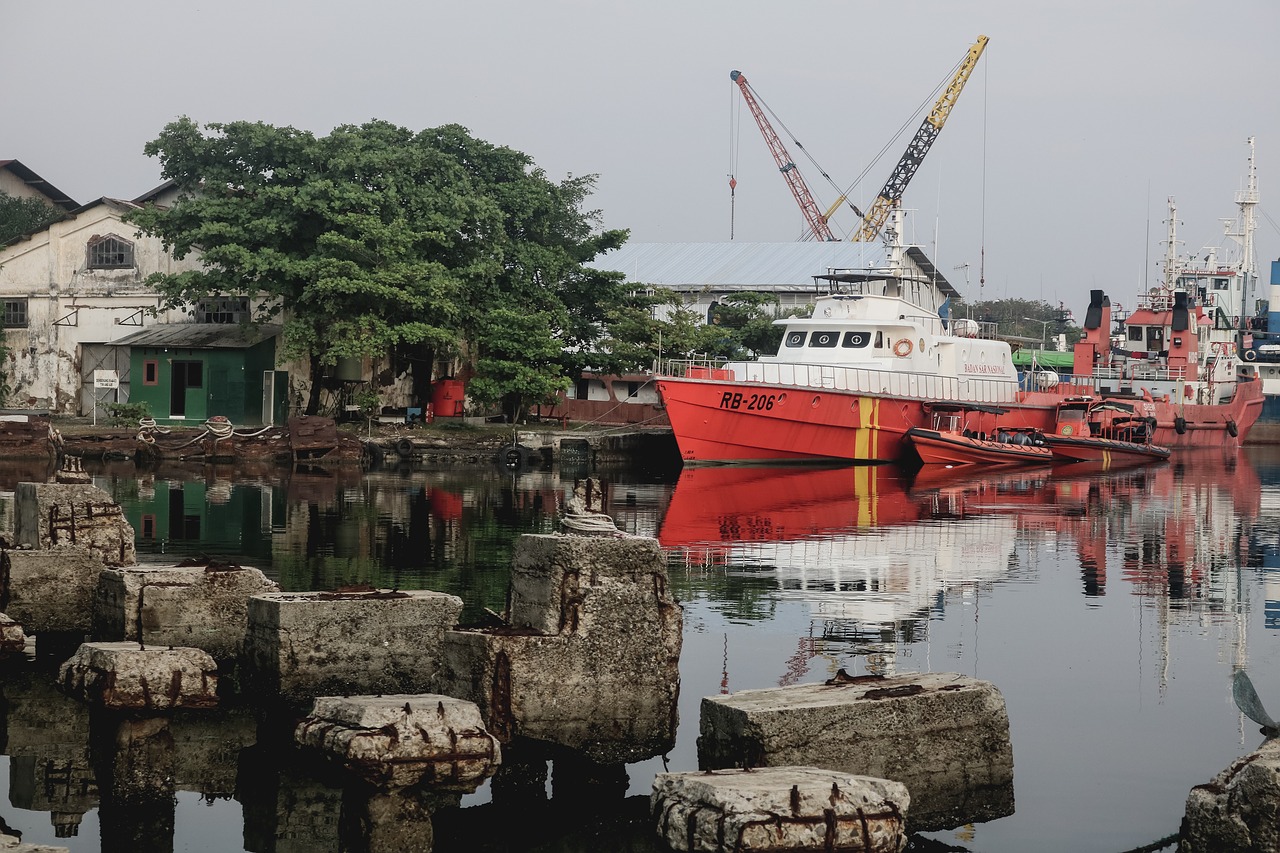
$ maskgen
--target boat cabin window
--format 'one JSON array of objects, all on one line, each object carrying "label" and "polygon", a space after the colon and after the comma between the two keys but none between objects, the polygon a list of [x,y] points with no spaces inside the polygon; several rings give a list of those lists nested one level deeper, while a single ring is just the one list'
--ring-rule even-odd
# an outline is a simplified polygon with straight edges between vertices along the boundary
[{"label": "boat cabin window", "polygon": [[1128,340],[1131,341],[1141,342],[1144,338],[1144,327],[1136,326],[1128,327]]},{"label": "boat cabin window", "polygon": [[883,335],[882,331],[876,331],[875,336],[874,343],[874,347],[879,349],[883,348],[884,344],[883,339]]},{"label": "boat cabin window", "polygon": [[870,342],[871,337],[869,332],[863,331],[851,331],[844,333],[842,347],[847,348],[865,348]]},{"label": "boat cabin window", "polygon": [[799,331],[795,331],[787,333],[784,341],[785,346],[794,348],[804,346],[806,337],[806,333]]},{"label": "boat cabin window", "polygon": [[814,331],[810,336],[809,344],[811,347],[834,348],[839,340],[840,336],[838,332],[832,331]]},{"label": "boat cabin window", "polygon": [[1224,278],[1213,278],[1213,290],[1228,290],[1228,279]]},{"label": "boat cabin window", "polygon": [[1161,351],[1165,348],[1163,334],[1164,331],[1162,327],[1147,327],[1147,350],[1155,352]]}]

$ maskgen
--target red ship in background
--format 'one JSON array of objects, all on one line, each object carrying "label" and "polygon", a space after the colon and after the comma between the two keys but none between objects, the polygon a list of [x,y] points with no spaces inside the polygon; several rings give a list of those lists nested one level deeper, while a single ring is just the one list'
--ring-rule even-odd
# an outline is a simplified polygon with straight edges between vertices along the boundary
[{"label": "red ship in background", "polygon": [[949,295],[903,263],[900,214],[888,232],[889,262],[887,270],[833,270],[814,279],[828,291],[817,296],[811,316],[777,321],[786,327],[778,354],[755,361],[721,363],[674,361],[664,363],[657,382],[684,462],[821,461],[889,462],[909,458],[906,431],[930,426],[930,407],[939,403],[997,406],[1008,410],[999,425],[1053,432],[1058,405],[1067,398],[1088,396],[1132,405],[1139,417],[1156,419],[1150,441],[1173,450],[1242,444],[1262,409],[1261,382],[1239,368],[1239,321],[1245,312],[1220,305],[1212,290],[1178,278],[1175,258],[1167,258],[1165,283],[1140,298],[1139,308],[1121,321],[1118,336],[1126,346],[1114,345],[1111,303],[1101,290],[1092,291],[1082,339],[1074,347],[1073,374],[1065,376],[1034,368],[1020,375],[1012,363],[1010,345],[981,323],[948,317]]}]

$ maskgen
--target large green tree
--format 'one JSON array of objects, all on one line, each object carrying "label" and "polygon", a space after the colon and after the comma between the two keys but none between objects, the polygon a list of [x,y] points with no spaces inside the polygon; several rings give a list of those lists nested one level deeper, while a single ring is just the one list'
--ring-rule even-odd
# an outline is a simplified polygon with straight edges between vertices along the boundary
[{"label": "large green tree", "polygon": [[[379,121],[340,127],[322,138],[293,128],[246,122],[201,126],[186,117],[170,124],[144,150],[161,161],[163,176],[176,182],[179,199],[169,208],[149,207],[130,216],[142,231],[158,236],[179,259],[198,250],[203,266],[195,271],[151,277],[171,308],[188,305],[205,295],[240,294],[265,297],[258,320],[281,319],[285,354],[310,359],[312,390],[306,411],[316,412],[327,368],[343,357],[392,355],[412,370],[422,396],[437,355],[464,355],[480,379],[475,388],[478,398],[493,403],[515,394],[540,396],[548,383],[504,374],[508,352],[486,357],[506,328],[533,351],[588,350],[604,334],[598,321],[621,276],[584,269],[583,262],[624,241],[625,231],[595,232],[596,215],[580,209],[595,183],[591,176],[552,182],[522,153],[475,139],[457,125],[416,132]],[[564,357],[542,364],[542,372],[563,377]]]},{"label": "large green tree", "polygon": [[37,197],[18,198],[0,190],[0,246],[20,236],[40,229],[63,216],[62,210]]}]

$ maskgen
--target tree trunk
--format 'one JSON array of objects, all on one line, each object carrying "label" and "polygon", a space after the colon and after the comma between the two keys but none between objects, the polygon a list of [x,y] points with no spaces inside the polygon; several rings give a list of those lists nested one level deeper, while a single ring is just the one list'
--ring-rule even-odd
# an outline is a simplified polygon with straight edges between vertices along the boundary
[{"label": "tree trunk", "polygon": [[310,392],[305,411],[305,415],[315,415],[318,411],[322,387],[321,381],[324,374],[324,368],[318,355],[312,354],[309,359],[310,373]]}]

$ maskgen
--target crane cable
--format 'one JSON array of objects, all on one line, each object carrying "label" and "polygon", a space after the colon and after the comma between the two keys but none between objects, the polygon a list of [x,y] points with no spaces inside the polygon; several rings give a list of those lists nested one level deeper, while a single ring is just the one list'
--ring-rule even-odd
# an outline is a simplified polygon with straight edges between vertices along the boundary
[{"label": "crane cable", "polygon": [[928,95],[922,100],[913,113],[908,116],[896,131],[864,169],[842,193],[846,197],[850,196],[872,170],[884,157],[891,148],[896,148],[898,140],[914,126],[918,124],[917,120],[920,115],[930,109],[937,100],[941,92],[955,76],[965,59],[956,63]]},{"label": "crane cable", "polygon": [[729,136],[729,169],[730,205],[730,241],[734,240],[735,230],[736,204],[736,177],[741,115],[740,101],[736,92],[731,91],[730,96],[731,100],[729,114],[730,119]]},{"label": "crane cable", "polygon": [[[784,131],[791,142],[819,172],[831,188],[840,193],[839,187],[827,172],[816,160],[773,110],[768,105],[755,89],[748,83],[753,96],[759,104],[772,118],[774,123]],[[813,238],[812,234],[806,232],[802,239],[808,240]]]},{"label": "crane cable", "polygon": [[988,70],[990,63],[990,58],[983,66],[983,119],[982,142],[982,176],[980,222],[980,257],[979,272],[980,294],[979,301],[981,301],[985,282],[985,213],[986,191],[988,109],[989,77]]}]

